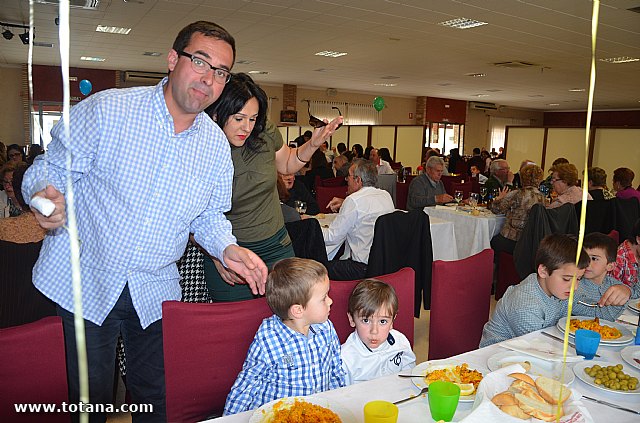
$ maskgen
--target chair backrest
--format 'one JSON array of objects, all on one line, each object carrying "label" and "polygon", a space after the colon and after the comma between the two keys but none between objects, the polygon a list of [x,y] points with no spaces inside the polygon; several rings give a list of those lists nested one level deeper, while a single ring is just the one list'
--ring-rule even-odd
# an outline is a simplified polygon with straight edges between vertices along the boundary
[{"label": "chair backrest", "polygon": [[608,236],[614,240],[618,245],[620,244],[619,235],[618,231],[614,230],[612,230],[606,235]]},{"label": "chair backrest", "polygon": [[60,413],[15,413],[14,404],[40,403],[55,404],[60,407],[63,402],[69,403],[67,381],[65,349],[62,320],[57,316],[50,316],[32,323],[0,330],[0,415],[5,422],[71,422],[70,414]]},{"label": "chair backrest", "polygon": [[316,187],[322,186],[324,187],[328,187],[345,186],[347,185],[346,181],[344,177],[338,177],[322,179],[318,176],[316,176]]},{"label": "chair backrest", "polygon": [[405,183],[400,182],[396,182],[396,201],[395,205],[397,209],[406,210],[407,206],[408,192],[410,181],[405,180]]},{"label": "chair backrest", "polygon": [[[413,269],[405,267],[396,272],[389,274],[377,276],[375,278],[383,281],[394,287],[399,301],[399,308],[398,315],[394,323],[393,327],[404,334],[408,339],[412,346],[414,341],[414,320],[412,310],[414,302],[414,281],[415,275]],[[351,328],[347,315],[348,307],[348,300],[351,293],[359,281],[331,281],[331,286],[329,294],[333,301],[330,318],[335,328],[341,343],[344,343],[349,335],[353,332],[354,328]]]},{"label": "chair backrest", "polygon": [[458,176],[446,175],[442,175],[441,177],[441,181],[442,181],[446,192],[450,194],[451,195],[453,195],[453,191],[451,189],[451,184],[455,182],[460,182],[465,177]]},{"label": "chair backrest", "polygon": [[[587,204],[585,226],[585,234],[596,232],[607,233],[614,228],[615,218],[615,209],[614,204],[615,200],[589,200]],[[577,217],[580,218],[582,207],[582,202],[575,203],[575,209]]]},{"label": "chair backrest", "polygon": [[315,260],[326,265],[328,259],[321,227],[317,219],[309,218],[291,222],[287,222],[285,225],[291,239],[294,252],[296,257],[306,258]]},{"label": "chair backrest", "polygon": [[213,415],[221,415],[229,391],[241,369],[254,336],[263,319],[273,315],[264,297],[259,299],[237,302],[204,304],[169,301],[163,303],[163,342],[165,370],[167,421],[184,423],[203,420]]},{"label": "chair backrest", "polygon": [[321,213],[332,213],[332,211],[326,207],[329,202],[335,197],[346,198],[347,186],[325,187],[327,186],[316,186],[316,198]]},{"label": "chair backrest", "polygon": [[451,183],[450,188],[451,186],[451,191],[450,195],[454,195],[456,190],[457,192],[458,190],[463,192],[463,199],[469,198],[469,196],[472,191],[472,183],[469,181],[465,181],[464,183],[456,182]]},{"label": "chair backrest", "polygon": [[640,201],[635,198],[623,199],[617,198],[614,199],[615,205],[615,224],[614,228],[619,232],[620,239],[628,239],[631,235],[634,224],[640,217]]},{"label": "chair backrest", "polygon": [[483,327],[489,317],[493,269],[493,250],[486,249],[475,255],[458,261],[433,261],[433,271],[431,295],[431,308],[429,330],[429,360],[444,358],[477,349],[480,342]]},{"label": "chair backrest", "polygon": [[393,273],[404,267],[410,267],[415,271],[414,290],[414,315],[419,318],[421,303],[428,310],[430,300],[431,268],[433,257],[429,216],[421,210],[415,210],[410,212],[397,211],[380,216],[376,221],[375,229],[366,272],[366,277],[373,277],[377,275]]},{"label": "chair backrest", "polygon": [[16,326],[33,322],[47,316],[56,316],[55,304],[34,287],[32,280],[32,270],[38,258],[42,242],[21,244],[5,241],[0,241],[0,278],[0,328]]}]

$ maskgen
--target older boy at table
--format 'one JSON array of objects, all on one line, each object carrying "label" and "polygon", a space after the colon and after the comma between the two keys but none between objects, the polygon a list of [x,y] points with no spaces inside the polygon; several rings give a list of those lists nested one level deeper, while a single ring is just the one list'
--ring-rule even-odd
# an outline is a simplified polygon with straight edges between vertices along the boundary
[{"label": "older boy at table", "polygon": [[393,287],[381,281],[374,279],[364,279],[354,289],[349,298],[348,315],[350,324],[355,330],[342,346],[341,354],[346,375],[346,383],[350,384],[364,381],[391,374],[414,367],[416,357],[406,336],[393,328],[393,322],[398,312],[398,299]]},{"label": "older boy at table", "polygon": [[523,335],[534,331],[555,325],[562,317],[566,316],[568,301],[572,280],[575,274],[576,280],[576,288],[589,263],[589,257],[583,249],[580,253],[577,267],[575,261],[578,243],[576,239],[567,235],[553,234],[544,238],[539,245],[535,260],[537,272],[531,274],[517,285],[509,287],[503,297],[498,301],[493,316],[485,325],[480,343],[480,348],[486,346]]},{"label": "older boy at table", "polygon": [[339,340],[333,325],[328,319],[332,299],[328,295],[330,284],[326,269],[323,265],[313,260],[298,258],[287,258],[276,263],[267,280],[266,299],[274,315],[263,321],[255,336],[242,369],[230,391],[225,405],[224,416],[253,409],[273,400],[290,396],[303,396],[345,386],[344,372],[341,365]]},{"label": "older boy at table", "polygon": [[[596,317],[612,321],[621,315],[629,298],[640,298],[640,285],[636,284],[631,288],[607,273],[615,267],[617,244],[613,239],[602,233],[594,232],[585,236],[583,245],[590,259],[590,263],[586,269],[579,288],[575,294],[572,314],[578,316],[585,316]],[[590,307],[579,303],[578,301],[590,304],[597,304],[597,307]]]}]

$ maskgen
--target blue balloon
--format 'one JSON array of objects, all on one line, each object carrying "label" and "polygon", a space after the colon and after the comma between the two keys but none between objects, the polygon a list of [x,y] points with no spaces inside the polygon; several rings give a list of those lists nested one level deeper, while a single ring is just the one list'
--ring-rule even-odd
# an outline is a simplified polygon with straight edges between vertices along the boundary
[{"label": "blue balloon", "polygon": [[81,80],[79,84],[80,92],[84,95],[86,96],[87,95],[92,91],[92,85],[90,81],[85,79],[83,80]]}]

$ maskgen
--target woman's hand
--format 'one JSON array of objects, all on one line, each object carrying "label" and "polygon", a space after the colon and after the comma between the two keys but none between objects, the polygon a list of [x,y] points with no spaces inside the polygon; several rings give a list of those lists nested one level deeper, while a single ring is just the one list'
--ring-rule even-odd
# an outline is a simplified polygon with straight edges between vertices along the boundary
[{"label": "woman's hand", "polygon": [[[320,147],[338,128],[339,126],[343,124],[344,119],[343,116],[338,116],[326,125],[322,127],[314,129],[312,137],[309,143],[316,149]],[[328,122],[327,119],[324,119],[325,122]]]},{"label": "woman's hand", "polygon": [[500,189],[496,198],[497,199],[499,200],[503,198],[508,194],[509,190],[509,188],[507,187],[503,187],[505,188]]}]

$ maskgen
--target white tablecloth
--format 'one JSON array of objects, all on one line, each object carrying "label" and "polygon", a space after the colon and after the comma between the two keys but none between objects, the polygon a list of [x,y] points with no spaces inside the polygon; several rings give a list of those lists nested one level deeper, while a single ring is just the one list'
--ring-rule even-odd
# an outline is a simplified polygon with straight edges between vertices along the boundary
[{"label": "white tablecloth", "polygon": [[[350,386],[317,394],[316,396],[325,398],[334,403],[338,403],[351,411],[359,423],[363,422],[363,407],[367,402],[378,399],[392,402],[417,394],[420,390],[407,378],[402,378],[392,375]],[[634,395],[613,393],[594,388],[576,378],[570,388],[580,394],[614,403],[640,412],[640,395]],[[591,414],[595,422],[636,423],[640,420],[637,415],[582,399],[586,408]],[[400,405],[398,423],[404,423],[432,422],[426,396]],[[474,368],[487,369],[487,359],[498,352],[509,351],[498,343],[484,348],[456,356]],[[624,363],[620,356],[620,351],[623,347],[610,347],[601,345],[598,350],[601,360],[618,363]],[[254,412],[250,411],[234,415],[207,421],[213,423],[246,423]],[[473,403],[459,403],[458,408],[454,417],[454,421],[458,421],[470,413]],[[539,331],[523,336],[524,339],[540,337]],[[560,336],[560,332],[554,327],[543,330]]]},{"label": "white tablecloth", "polygon": [[[454,227],[454,245],[456,246],[458,259],[464,259],[480,252],[490,247],[490,242],[493,237],[499,233],[506,220],[505,216],[489,215],[472,216],[469,212],[456,211],[454,207],[435,206],[437,207],[425,207],[424,211],[432,218],[439,218],[453,223]],[[436,260],[436,256],[444,254],[439,250],[448,248],[451,243],[441,238],[432,238],[434,254],[434,260]]]},{"label": "white tablecloth", "polygon": [[[455,237],[454,224],[450,221],[434,217],[430,217],[430,229],[432,240],[432,245],[437,248],[433,248],[433,260],[458,260],[458,253],[455,242]],[[322,219],[318,219],[321,226],[328,227],[335,218],[337,214],[325,214]],[[339,249],[339,246],[326,247],[328,259],[332,260]]]}]

